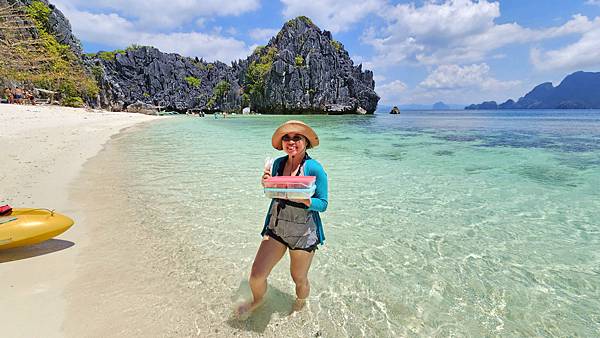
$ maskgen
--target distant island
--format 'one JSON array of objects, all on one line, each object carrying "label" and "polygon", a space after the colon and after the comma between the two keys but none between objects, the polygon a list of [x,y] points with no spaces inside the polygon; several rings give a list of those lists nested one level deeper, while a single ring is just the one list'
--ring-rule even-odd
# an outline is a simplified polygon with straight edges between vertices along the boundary
[{"label": "distant island", "polygon": [[304,113],[327,114],[373,114],[380,98],[374,90],[373,73],[353,63],[343,44],[333,38],[330,32],[319,28],[307,17],[301,16],[286,22],[278,34],[270,39],[266,46],[259,46],[245,59],[226,64],[218,61],[208,62],[200,58],[162,52],[151,46],[132,45],[125,49],[87,54],[83,54],[79,41],[72,33],[69,21],[57,8],[46,0],[0,0],[0,8],[9,9],[0,15],[0,86],[12,87],[19,86],[33,87],[56,92],[54,99],[64,105],[79,107],[84,105],[118,111],[122,110],[142,112],[158,108],[180,112],[191,110],[241,112],[246,106],[256,113],[271,114],[293,114]]},{"label": "distant island", "polygon": [[451,109],[450,106],[440,101],[435,103],[434,103],[432,107],[434,111],[435,110],[449,110]]},{"label": "distant island", "polygon": [[472,104],[466,107],[467,110],[486,110],[509,109],[600,109],[600,72],[589,72],[579,71],[566,76],[563,80],[556,88],[549,82],[543,83],[537,86],[523,97],[519,98],[517,102],[511,99],[498,105],[495,101],[486,101],[480,104]]}]

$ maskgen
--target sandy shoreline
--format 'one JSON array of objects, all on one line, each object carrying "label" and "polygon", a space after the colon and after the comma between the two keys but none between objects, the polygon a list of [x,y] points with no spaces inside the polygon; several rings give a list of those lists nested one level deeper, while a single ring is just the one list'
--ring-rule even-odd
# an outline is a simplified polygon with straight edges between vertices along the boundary
[{"label": "sandy shoreline", "polygon": [[9,204],[15,207],[43,207],[55,209],[72,217],[76,222],[74,227],[56,239],[31,247],[11,249],[0,252],[0,290],[4,290],[0,298],[0,315],[3,319],[3,335],[10,337],[50,337],[63,336],[62,327],[65,316],[64,292],[68,285],[76,276],[76,259],[90,239],[84,223],[78,222],[84,219],[83,213],[69,205],[68,194],[70,184],[76,179],[84,163],[100,151],[107,141],[121,130],[139,123],[154,120],[159,117],[136,114],[98,111],[90,112],[80,109],[50,106],[21,106],[0,104],[0,141],[4,155],[4,161],[0,162],[0,204]]}]

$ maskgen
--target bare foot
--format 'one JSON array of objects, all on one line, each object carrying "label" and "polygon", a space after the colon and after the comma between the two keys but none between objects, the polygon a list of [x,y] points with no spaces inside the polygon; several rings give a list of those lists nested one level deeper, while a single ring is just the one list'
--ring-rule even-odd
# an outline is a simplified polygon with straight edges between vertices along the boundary
[{"label": "bare foot", "polygon": [[305,306],[307,302],[307,299],[303,299],[297,298],[294,303],[292,307],[292,313],[295,312],[302,310]]},{"label": "bare foot", "polygon": [[236,317],[240,320],[244,320],[248,318],[252,313],[254,311],[264,303],[264,297],[263,299],[258,301],[259,302],[248,302],[240,304],[235,310],[234,313]]}]

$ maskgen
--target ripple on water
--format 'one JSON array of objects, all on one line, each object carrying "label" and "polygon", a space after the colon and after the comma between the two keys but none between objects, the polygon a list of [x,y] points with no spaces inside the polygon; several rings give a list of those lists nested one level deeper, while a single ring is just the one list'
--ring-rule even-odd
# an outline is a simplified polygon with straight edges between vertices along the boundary
[{"label": "ripple on water", "polygon": [[587,136],[574,138],[520,131],[521,123],[507,124],[503,115],[491,122],[503,123],[502,130],[479,116],[461,118],[460,123],[477,127],[472,129],[454,125],[457,120],[442,116],[418,116],[406,121],[406,115],[393,121],[379,116],[353,123],[355,117],[302,117],[322,135],[323,144],[310,152],[328,171],[330,186],[329,210],[323,214],[327,244],[318,250],[310,273],[312,292],[307,311],[292,315],[286,313],[294,299],[294,286],[289,275],[289,260],[286,256],[270,276],[269,304],[247,324],[230,320],[231,303],[250,294],[245,282],[260,240],[259,234],[268,202],[261,194],[258,178],[265,156],[280,156],[269,145],[272,130],[288,117],[268,116],[222,120],[185,119],[160,122],[143,132],[119,139],[124,156],[117,161],[123,168],[114,175],[124,175],[132,212],[143,212],[143,230],[161,237],[153,249],[158,260],[169,262],[174,278],[183,281],[180,291],[194,300],[191,308],[180,309],[196,316],[203,333],[224,335],[305,336],[593,336],[600,332],[600,256],[597,252],[600,217],[597,189],[592,186],[600,177],[598,151]]},{"label": "ripple on water", "polygon": [[519,175],[527,179],[543,185],[558,186],[569,187],[573,188],[579,186],[579,181],[577,176],[577,172],[565,168],[561,168],[538,165],[523,165],[514,170]]}]

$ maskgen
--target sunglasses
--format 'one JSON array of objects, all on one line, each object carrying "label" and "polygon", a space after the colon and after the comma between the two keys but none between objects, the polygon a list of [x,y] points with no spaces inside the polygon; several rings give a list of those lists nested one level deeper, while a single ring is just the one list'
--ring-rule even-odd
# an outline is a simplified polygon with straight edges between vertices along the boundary
[{"label": "sunglasses", "polygon": [[292,137],[291,137],[287,134],[282,137],[282,141],[286,141],[287,142],[291,140],[295,142],[300,142],[298,141],[304,140],[304,137],[300,135],[296,135]]}]

